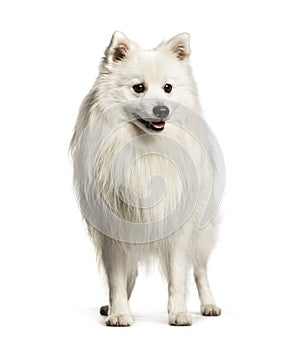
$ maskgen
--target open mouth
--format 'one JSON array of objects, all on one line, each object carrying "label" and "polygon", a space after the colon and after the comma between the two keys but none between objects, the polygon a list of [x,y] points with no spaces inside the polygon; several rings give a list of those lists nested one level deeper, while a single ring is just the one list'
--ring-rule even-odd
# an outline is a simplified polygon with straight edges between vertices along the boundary
[{"label": "open mouth", "polygon": [[155,131],[161,131],[163,130],[165,126],[165,122],[164,120],[156,121],[151,121],[145,120],[139,116],[140,115],[135,114],[136,119],[140,122],[145,125],[146,128],[151,129]]}]

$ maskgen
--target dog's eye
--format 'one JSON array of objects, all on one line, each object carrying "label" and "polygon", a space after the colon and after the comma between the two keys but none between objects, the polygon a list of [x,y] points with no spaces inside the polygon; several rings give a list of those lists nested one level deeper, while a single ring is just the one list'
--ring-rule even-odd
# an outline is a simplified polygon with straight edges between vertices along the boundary
[{"label": "dog's eye", "polygon": [[135,92],[137,93],[141,93],[145,92],[145,88],[144,84],[141,83],[141,84],[132,85],[134,86],[132,87]]},{"label": "dog's eye", "polygon": [[163,88],[166,93],[170,93],[172,90],[172,85],[167,83],[167,84],[164,85],[164,88]]}]

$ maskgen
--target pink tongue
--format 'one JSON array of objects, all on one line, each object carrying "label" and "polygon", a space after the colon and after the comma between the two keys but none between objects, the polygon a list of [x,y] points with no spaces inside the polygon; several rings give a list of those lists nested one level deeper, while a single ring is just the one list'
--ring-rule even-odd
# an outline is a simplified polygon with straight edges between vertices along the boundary
[{"label": "pink tongue", "polygon": [[155,128],[160,129],[164,127],[165,126],[165,122],[151,122],[151,125]]}]

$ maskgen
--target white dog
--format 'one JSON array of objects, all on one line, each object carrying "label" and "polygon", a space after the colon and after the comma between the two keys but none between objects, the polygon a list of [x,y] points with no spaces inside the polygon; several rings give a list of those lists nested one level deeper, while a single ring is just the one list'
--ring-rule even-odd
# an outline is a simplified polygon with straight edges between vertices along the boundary
[{"label": "white dog", "polygon": [[82,103],[71,143],[71,149],[74,162],[74,180],[81,210],[97,252],[99,262],[105,270],[109,288],[109,306],[103,306],[100,311],[102,315],[107,315],[106,324],[110,326],[128,326],[132,324],[128,303],[138,272],[138,265],[147,263],[157,257],[168,282],[168,303],[169,325],[191,325],[192,319],[186,308],[186,280],[188,271],[192,265],[201,304],[201,314],[209,316],[217,316],[222,312],[216,305],[209,287],[206,270],[208,257],[215,244],[216,228],[211,219],[204,227],[198,227],[205,213],[212,190],[211,168],[202,146],[191,131],[194,124],[189,124],[195,111],[199,117],[201,112],[195,83],[188,60],[190,55],[189,36],[186,32],[176,36],[152,50],[143,50],[120,32],[115,32],[100,67],[99,75],[93,87]]}]

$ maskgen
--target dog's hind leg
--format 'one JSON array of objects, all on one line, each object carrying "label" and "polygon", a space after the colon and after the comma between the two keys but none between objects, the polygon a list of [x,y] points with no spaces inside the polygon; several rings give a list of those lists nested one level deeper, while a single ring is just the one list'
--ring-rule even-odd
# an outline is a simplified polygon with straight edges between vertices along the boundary
[{"label": "dog's hind leg", "polygon": [[202,265],[198,264],[194,266],[194,276],[198,292],[199,297],[201,302],[201,314],[205,316],[219,316],[221,313],[221,308],[217,307],[210,288],[208,280],[207,275],[206,265]]},{"label": "dog's hind leg", "polygon": [[109,309],[109,305],[103,305],[105,306],[101,306],[99,312],[101,315],[106,316],[108,315]]}]

